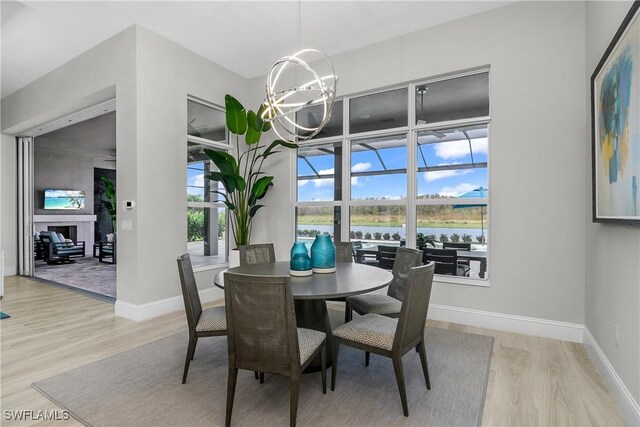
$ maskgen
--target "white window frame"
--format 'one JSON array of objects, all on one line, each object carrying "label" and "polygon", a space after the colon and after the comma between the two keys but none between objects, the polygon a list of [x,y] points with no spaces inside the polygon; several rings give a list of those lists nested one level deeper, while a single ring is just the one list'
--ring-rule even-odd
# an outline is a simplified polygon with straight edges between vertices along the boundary
[{"label": "white window frame", "polygon": [[[417,205],[468,204],[486,203],[487,233],[489,233],[491,211],[490,196],[471,200],[453,199],[448,203],[435,199],[417,199],[418,164],[417,153],[417,136],[420,131],[486,124],[489,141],[491,130],[491,109],[488,116],[423,124],[415,124],[415,102],[416,86],[478,74],[490,73],[490,67],[486,66],[480,68],[374,89],[341,97],[342,102],[343,136],[328,137],[300,143],[301,148],[338,142],[342,141],[342,200],[321,202],[297,202],[297,153],[292,156],[291,170],[295,171],[291,197],[292,204],[295,208],[306,206],[341,206],[340,231],[344,241],[350,240],[350,206],[379,206],[406,205],[406,246],[415,249],[417,233]],[[407,157],[406,168],[407,180],[406,199],[373,201],[351,200],[351,141],[406,133],[407,145]],[[354,98],[389,91],[406,87],[408,91],[408,126],[350,134],[349,123],[350,100]],[[487,271],[484,279],[453,276],[436,275],[434,280],[438,282],[485,287],[490,287],[489,275],[490,269],[491,245],[487,244]],[[491,190],[491,143],[488,147],[487,174],[488,186]],[[296,227],[297,219],[294,212],[294,228]],[[297,229],[293,235],[297,237]]]},{"label": "white window frame", "polygon": [[[228,265],[229,247],[229,233],[228,235],[229,214],[228,209],[223,202],[195,202],[187,201],[187,208],[210,208],[215,209],[224,208],[226,221],[225,228],[225,246],[224,261],[221,261],[209,264],[197,266],[193,268],[194,272],[204,271],[223,268]],[[202,145],[212,149],[221,151],[228,152],[235,156],[235,150],[232,144],[229,143],[229,132],[225,128],[225,141],[216,141],[205,138],[193,136],[187,134],[186,143],[186,148],[191,143]],[[187,96],[187,100],[195,102],[225,113],[224,108],[217,105],[193,96]],[[185,169],[186,173],[188,166],[188,160]]]}]

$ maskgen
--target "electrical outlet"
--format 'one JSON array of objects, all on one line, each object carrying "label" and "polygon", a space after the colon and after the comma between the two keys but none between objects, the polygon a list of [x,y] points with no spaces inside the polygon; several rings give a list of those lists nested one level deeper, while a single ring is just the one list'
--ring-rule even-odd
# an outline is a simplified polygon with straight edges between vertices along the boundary
[{"label": "electrical outlet", "polygon": [[615,344],[618,348],[620,344],[619,339],[619,327],[618,325],[614,325],[615,339]]}]

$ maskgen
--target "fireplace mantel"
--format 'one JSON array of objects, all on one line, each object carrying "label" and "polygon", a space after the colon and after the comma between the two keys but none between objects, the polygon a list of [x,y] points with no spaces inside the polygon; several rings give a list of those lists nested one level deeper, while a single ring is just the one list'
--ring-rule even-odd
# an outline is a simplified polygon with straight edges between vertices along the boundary
[{"label": "fireplace mantel", "polygon": [[40,223],[63,222],[96,222],[96,215],[83,215],[33,215],[33,223]]}]

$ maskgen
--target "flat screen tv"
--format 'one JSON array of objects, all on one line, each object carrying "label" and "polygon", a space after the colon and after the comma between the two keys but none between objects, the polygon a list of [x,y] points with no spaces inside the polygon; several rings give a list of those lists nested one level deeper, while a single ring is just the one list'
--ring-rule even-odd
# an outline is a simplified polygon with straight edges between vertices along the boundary
[{"label": "flat screen tv", "polygon": [[84,209],[85,203],[85,191],[73,190],[45,189],[44,192],[44,210],[80,210]]}]

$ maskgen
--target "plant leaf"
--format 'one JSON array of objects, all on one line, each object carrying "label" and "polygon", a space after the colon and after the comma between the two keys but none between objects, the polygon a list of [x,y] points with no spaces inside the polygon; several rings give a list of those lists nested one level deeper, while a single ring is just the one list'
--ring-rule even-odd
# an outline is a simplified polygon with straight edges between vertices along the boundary
[{"label": "plant leaf", "polygon": [[257,212],[260,208],[264,207],[264,205],[256,205],[252,207],[251,208],[249,213],[250,217],[254,217]]},{"label": "plant leaf", "polygon": [[228,94],[225,95],[226,123],[227,127],[232,134],[243,135],[247,130],[247,114],[243,105],[235,98]]},{"label": "plant leaf", "polygon": [[204,149],[205,154],[209,157],[222,173],[227,174],[238,174],[238,165],[234,157],[228,153],[222,151],[218,151],[210,149]]},{"label": "plant leaf", "polygon": [[236,206],[232,203],[228,201],[224,201],[224,203],[228,208],[230,211],[234,211],[236,210]]},{"label": "plant leaf", "polygon": [[234,175],[226,174],[219,172],[210,172],[208,179],[215,181],[222,182],[225,189],[227,193],[231,193],[235,191],[236,187],[236,180]]},{"label": "plant leaf", "polygon": [[259,142],[261,135],[260,125],[256,122],[260,119],[258,119],[255,112],[249,111],[247,115],[248,126],[247,131],[245,138],[245,142],[249,145],[251,145]]},{"label": "plant leaf", "polygon": [[248,201],[248,205],[250,206],[254,206],[257,200],[256,196],[254,194],[250,194]]},{"label": "plant leaf", "polygon": [[265,176],[258,179],[254,184],[252,190],[252,194],[258,199],[262,198],[266,192],[269,185],[273,181],[274,177],[272,176]]},{"label": "plant leaf", "polygon": [[261,132],[265,132],[271,129],[271,123],[261,118],[263,113],[268,107],[263,103],[264,104],[261,104],[258,110],[257,115],[256,126],[258,126],[261,131]]},{"label": "plant leaf", "polygon": [[239,175],[236,175],[232,178],[234,178],[237,190],[239,191],[243,191],[245,190],[247,185],[246,182],[243,177]]}]

